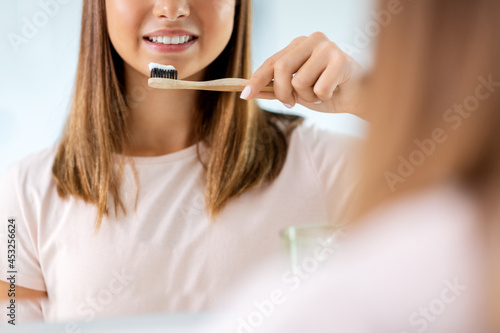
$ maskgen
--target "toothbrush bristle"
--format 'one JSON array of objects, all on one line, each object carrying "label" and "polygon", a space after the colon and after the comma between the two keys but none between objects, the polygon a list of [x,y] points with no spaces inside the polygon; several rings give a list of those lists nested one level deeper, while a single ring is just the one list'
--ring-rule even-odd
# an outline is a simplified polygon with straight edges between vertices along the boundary
[{"label": "toothbrush bristle", "polygon": [[177,77],[177,70],[167,70],[156,68],[154,68],[151,72],[150,77],[153,78],[158,78],[175,79],[176,81]]},{"label": "toothbrush bristle", "polygon": [[172,79],[176,80],[177,78],[178,71],[172,66],[163,65],[154,63],[150,63],[149,65],[150,71],[150,77],[153,78],[159,78]]}]

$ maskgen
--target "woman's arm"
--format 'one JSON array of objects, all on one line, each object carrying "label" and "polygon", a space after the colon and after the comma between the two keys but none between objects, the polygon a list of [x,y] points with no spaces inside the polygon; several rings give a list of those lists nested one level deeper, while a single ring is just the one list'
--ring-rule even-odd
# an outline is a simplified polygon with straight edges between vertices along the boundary
[{"label": "woman's arm", "polygon": [[[45,298],[47,297],[47,293],[43,291],[40,291],[16,286],[15,289],[15,298],[18,299],[25,298],[32,299],[41,298]],[[10,284],[6,282],[2,281],[0,281],[0,301],[4,301],[9,299],[12,298],[8,296],[10,287]]]}]

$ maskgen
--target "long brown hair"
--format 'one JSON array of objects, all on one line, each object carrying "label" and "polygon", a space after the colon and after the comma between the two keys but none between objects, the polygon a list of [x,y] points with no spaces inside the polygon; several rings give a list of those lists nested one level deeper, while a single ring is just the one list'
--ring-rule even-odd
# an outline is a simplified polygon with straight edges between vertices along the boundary
[{"label": "long brown hair", "polygon": [[[129,138],[126,122],[128,109],[124,86],[123,62],[111,44],[107,30],[104,0],[84,0],[82,18],[81,41],[75,91],[72,106],[51,171],[56,181],[59,196],[64,199],[70,195],[97,206],[96,227],[100,226],[103,216],[108,214],[108,195],[112,196],[116,215],[120,207],[126,214],[126,209],[119,195],[125,162],[130,160],[137,179],[137,173],[132,159],[122,156],[116,169],[114,155],[126,152]],[[213,218],[228,201],[246,191],[271,181],[279,174],[286,158],[289,134],[302,118],[270,113],[260,109],[255,101],[244,101],[235,93],[201,92],[194,126],[196,140],[205,142],[211,151],[206,161],[202,161],[198,151],[198,156],[206,171],[206,184],[205,200],[207,210]],[[225,77],[249,78],[252,72],[251,63],[251,0],[237,0],[233,33],[227,46],[217,59],[207,68],[205,80]],[[136,205],[139,198],[136,191]]]},{"label": "long brown hair", "polygon": [[[362,153],[361,182],[350,211],[352,221],[368,212],[380,203],[397,197],[409,191],[448,180],[457,180],[474,194],[483,213],[485,223],[480,227],[493,237],[491,254],[494,260],[498,259],[500,232],[500,215],[498,202],[500,193],[500,2],[495,0],[421,0],[402,2],[403,9],[400,13],[392,15],[390,24],[382,30],[378,43],[373,72],[365,80],[366,100],[373,115],[369,138]],[[491,291],[493,295],[496,287],[496,301],[500,303],[499,273]],[[389,0],[381,0],[379,9],[388,11]],[[500,321],[500,306],[494,305],[495,319]],[[500,268],[497,262],[491,267]]]}]

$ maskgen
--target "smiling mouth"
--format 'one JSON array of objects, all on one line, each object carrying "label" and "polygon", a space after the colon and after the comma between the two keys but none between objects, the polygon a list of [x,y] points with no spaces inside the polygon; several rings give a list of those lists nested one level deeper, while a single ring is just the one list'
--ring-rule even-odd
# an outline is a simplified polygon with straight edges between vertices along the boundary
[{"label": "smiling mouth", "polygon": [[146,37],[143,38],[153,43],[159,44],[170,45],[174,45],[185,44],[193,40],[197,39],[197,37],[188,35],[183,35],[179,36],[171,36],[173,37],[168,36]]}]

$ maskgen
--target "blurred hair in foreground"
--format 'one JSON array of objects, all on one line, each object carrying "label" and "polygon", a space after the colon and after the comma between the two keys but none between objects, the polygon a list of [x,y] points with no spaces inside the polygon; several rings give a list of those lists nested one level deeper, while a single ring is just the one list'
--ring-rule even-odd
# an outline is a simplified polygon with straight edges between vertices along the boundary
[{"label": "blurred hair in foreground", "polygon": [[[422,187],[444,179],[458,177],[487,202],[497,199],[500,177],[500,45],[498,41],[500,37],[500,2],[492,0],[467,1],[463,0],[424,0],[406,3],[401,13],[393,16],[391,22],[381,33],[374,70],[365,80],[369,110],[374,113],[370,136],[362,156],[365,161],[362,182],[364,197],[359,199],[355,211],[359,216],[381,201],[408,190]],[[410,163],[411,175],[404,175],[397,170],[401,164]],[[390,1],[382,0],[381,7],[386,9]],[[489,205],[489,209],[496,209],[495,205]],[[434,148],[426,138],[434,142]]]}]

